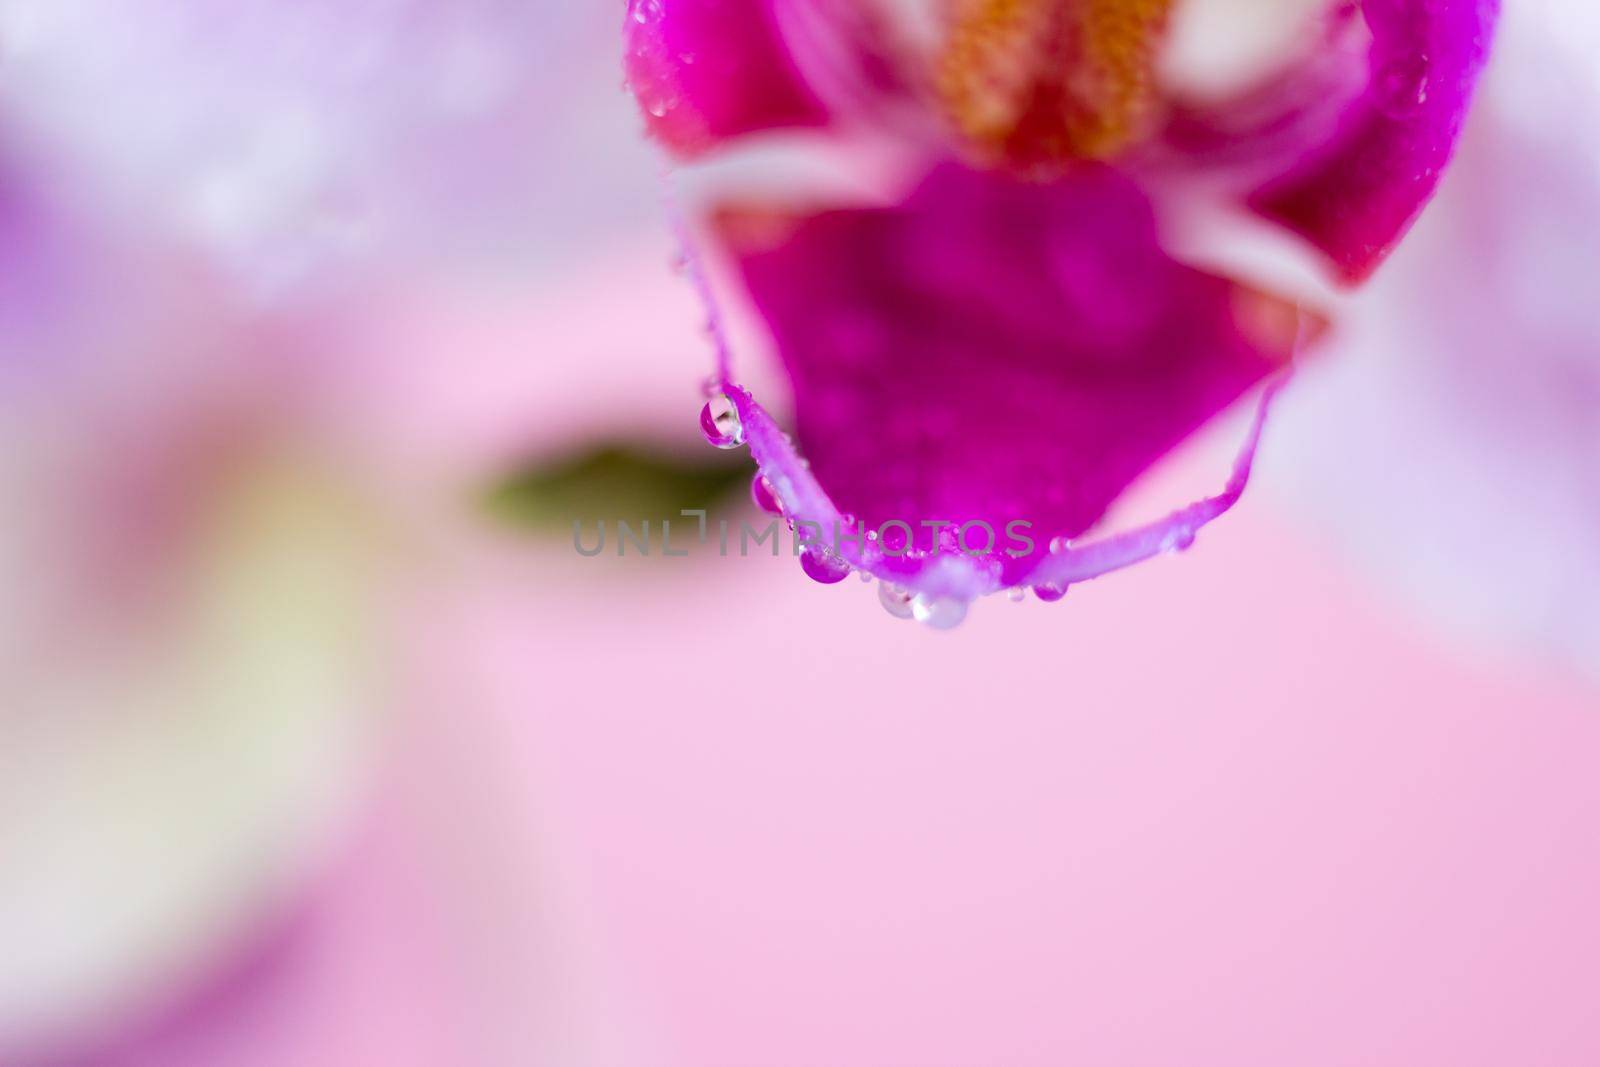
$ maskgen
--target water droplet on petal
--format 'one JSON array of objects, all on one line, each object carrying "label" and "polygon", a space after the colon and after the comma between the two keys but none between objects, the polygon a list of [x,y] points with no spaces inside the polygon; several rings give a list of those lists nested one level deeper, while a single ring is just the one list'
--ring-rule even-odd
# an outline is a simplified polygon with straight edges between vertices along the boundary
[{"label": "water droplet on petal", "polygon": [[914,596],[908,591],[888,582],[881,582],[878,590],[880,602],[888,613],[899,619],[909,619],[913,617],[912,601]]},{"label": "water droplet on petal", "polygon": [[1386,65],[1376,76],[1376,97],[1379,109],[1391,119],[1404,120],[1416,116],[1427,104],[1430,87],[1430,67],[1427,55],[1410,55]]},{"label": "water droplet on petal", "polygon": [[1068,591],[1068,586],[1045,582],[1037,584],[1032,588],[1036,597],[1040,602],[1050,603],[1056,603],[1065,597]]},{"label": "water droplet on petal", "polygon": [[1024,601],[1026,597],[1026,591],[1022,586],[1014,587],[1007,591],[1007,598],[1014,603],[1020,603]]},{"label": "water droplet on petal", "polygon": [[718,394],[703,407],[700,420],[702,432],[710,444],[721,449],[734,449],[744,444],[744,431],[738,413],[733,404],[724,394]]},{"label": "water droplet on petal", "polygon": [[1059,536],[1052,539],[1049,544],[1049,551],[1053,554],[1062,554],[1068,551],[1072,546],[1072,539],[1063,536]]},{"label": "water droplet on petal", "polygon": [[1163,546],[1164,550],[1170,552],[1185,552],[1194,545],[1196,538],[1195,532],[1191,530],[1180,530],[1168,535]]},{"label": "water droplet on petal", "polygon": [[919,593],[911,599],[912,616],[920,623],[935,630],[950,630],[960,625],[966,617],[968,610],[968,602],[957,598]]},{"label": "water droplet on petal", "polygon": [[835,584],[848,577],[852,569],[848,562],[831,550],[814,546],[808,546],[801,551],[801,566],[805,573],[814,580],[822,584],[829,585]]},{"label": "water droplet on petal", "polygon": [[751,489],[752,500],[759,509],[767,514],[781,515],[783,509],[769,480],[763,475],[758,472],[753,479]]}]

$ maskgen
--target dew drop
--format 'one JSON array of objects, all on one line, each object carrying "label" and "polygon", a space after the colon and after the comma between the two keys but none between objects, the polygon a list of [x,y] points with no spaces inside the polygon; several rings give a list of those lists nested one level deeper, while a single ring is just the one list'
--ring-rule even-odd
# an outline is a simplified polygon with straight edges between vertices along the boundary
[{"label": "dew drop", "polygon": [[1026,597],[1026,590],[1021,586],[1011,588],[1007,592],[1007,599],[1014,603],[1022,603]]},{"label": "dew drop", "polygon": [[770,482],[765,476],[758,472],[752,481],[751,490],[752,499],[756,506],[763,512],[774,515],[782,515],[782,507]]},{"label": "dew drop", "polygon": [[1426,106],[1429,96],[1429,64],[1427,55],[1412,55],[1391,63],[1378,72],[1376,83],[1376,95],[1379,108],[1391,119],[1404,120],[1415,116]]},{"label": "dew drop", "polygon": [[1049,553],[1058,555],[1065,553],[1071,549],[1072,545],[1072,539],[1063,536],[1059,536],[1052,539],[1049,544]]},{"label": "dew drop", "polygon": [[720,449],[734,449],[744,444],[744,431],[737,411],[731,401],[723,394],[717,394],[703,407],[700,419],[702,432],[709,443]]},{"label": "dew drop", "polygon": [[852,569],[849,563],[829,549],[808,546],[801,551],[801,566],[805,573],[819,584],[830,585],[843,581],[851,573]]},{"label": "dew drop", "polygon": [[887,612],[898,619],[912,619],[914,614],[912,605],[913,595],[908,591],[888,582],[881,582],[878,591],[880,602]]},{"label": "dew drop", "polygon": [[1068,591],[1068,586],[1045,582],[1037,584],[1032,588],[1036,597],[1040,602],[1050,603],[1058,602],[1065,597]]},{"label": "dew drop", "polygon": [[911,599],[912,616],[920,623],[932,629],[941,630],[950,630],[959,626],[965,620],[968,610],[968,602],[957,598],[919,593]]}]

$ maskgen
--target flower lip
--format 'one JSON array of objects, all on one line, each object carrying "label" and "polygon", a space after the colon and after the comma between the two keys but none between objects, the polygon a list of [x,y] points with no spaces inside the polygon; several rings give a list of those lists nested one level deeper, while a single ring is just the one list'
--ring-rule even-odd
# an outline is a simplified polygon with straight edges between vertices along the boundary
[{"label": "flower lip", "polygon": [[[1291,304],[1173,262],[1160,249],[1148,203],[1132,182],[1108,167],[1086,166],[1056,184],[1026,182],[950,164],[938,170],[900,207],[828,211],[796,220],[737,212],[718,226],[790,373],[804,454],[772,427],[768,414],[737,386],[725,385],[759,465],[792,517],[814,521],[826,532],[847,512],[875,532],[892,520],[907,524],[910,553],[883,542],[850,561],[899,584],[929,593],[968,597],[1029,581],[1054,539],[1082,536],[1139,473],[1187,435],[1286,364],[1315,324]],[[947,541],[970,524],[977,544],[993,533],[996,549],[973,560]],[[1031,535],[1026,549],[1010,536],[1014,522]]]},{"label": "flower lip", "polygon": [[[1288,370],[1273,379],[1263,391],[1249,429],[1222,492],[1188,505],[1155,522],[1078,545],[1058,540],[1019,579],[1008,584],[992,561],[960,553],[896,554],[873,542],[848,537],[838,542],[837,554],[845,564],[879,579],[908,603],[912,594],[967,602],[1008,587],[1042,589],[1041,599],[1057,600],[1073,585],[1099,578],[1169,552],[1187,550],[1201,530],[1228,512],[1243,497],[1273,400],[1290,379]],[[729,385],[726,394],[739,413],[761,477],[783,501],[789,519],[832,531],[850,523],[828,496],[786,434],[745,389]]]}]

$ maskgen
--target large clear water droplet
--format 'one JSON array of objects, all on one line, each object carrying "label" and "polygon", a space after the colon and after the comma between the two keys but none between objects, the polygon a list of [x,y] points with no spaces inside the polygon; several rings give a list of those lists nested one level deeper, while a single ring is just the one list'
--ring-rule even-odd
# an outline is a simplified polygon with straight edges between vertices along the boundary
[{"label": "large clear water droplet", "polygon": [[848,577],[852,569],[848,562],[830,549],[807,545],[801,552],[801,566],[805,573],[814,580],[825,585],[835,584]]},{"label": "large clear water droplet", "polygon": [[913,595],[908,591],[888,582],[881,582],[878,591],[880,603],[894,617],[900,619],[911,619],[913,615],[912,603]]},{"label": "large clear water droplet", "polygon": [[921,624],[937,630],[948,630],[956,628],[964,621],[968,612],[968,602],[957,598],[919,593],[912,598],[911,605],[913,617]]},{"label": "large clear water droplet", "polygon": [[737,410],[725,394],[719,394],[709,400],[702,409],[700,421],[702,432],[709,443],[720,449],[734,449],[744,444],[744,431]]}]

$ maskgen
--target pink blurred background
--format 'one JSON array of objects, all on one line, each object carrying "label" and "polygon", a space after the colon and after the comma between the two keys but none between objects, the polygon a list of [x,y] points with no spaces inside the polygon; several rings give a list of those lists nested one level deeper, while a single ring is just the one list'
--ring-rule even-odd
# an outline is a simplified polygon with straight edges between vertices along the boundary
[{"label": "pink blurred background", "polygon": [[[401,1065],[686,1067],[811,1065],[1590,1065],[1600,1058],[1600,781],[1600,316],[1591,297],[1600,208],[1600,87],[1591,67],[1600,21],[1550,0],[1512,3],[1498,60],[1456,170],[1431,214],[1298,380],[1269,430],[1259,484],[1191,553],[1085,586],[1057,605],[983,601],[961,631],[937,635],[887,617],[870,585],[815,586],[787,559],[581,559],[564,523],[514,521],[483,504],[492,487],[618,442],[675,469],[720,472],[694,426],[708,355],[658,213],[655,169],[615,70],[617,12],[607,4],[242,3],[228,27],[170,0],[0,0],[0,500],[0,1065]],[[1215,484],[1243,424],[1238,411],[1141,483],[1125,512],[1151,513]],[[612,519],[646,507],[611,487]],[[738,484],[718,514],[748,513]]]}]

